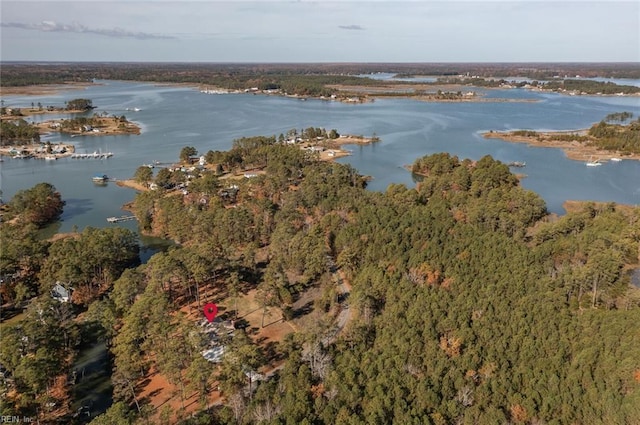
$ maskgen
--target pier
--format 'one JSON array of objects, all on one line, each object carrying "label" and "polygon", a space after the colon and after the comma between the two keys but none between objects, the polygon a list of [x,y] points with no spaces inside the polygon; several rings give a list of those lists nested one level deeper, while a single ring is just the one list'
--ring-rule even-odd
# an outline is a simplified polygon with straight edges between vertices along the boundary
[{"label": "pier", "polygon": [[105,153],[93,152],[95,153],[73,153],[70,157],[74,159],[105,159],[109,158],[113,156],[113,153],[109,152]]},{"label": "pier", "polygon": [[105,219],[110,223],[117,223],[127,221],[135,220],[136,218],[137,217],[130,215],[132,216],[107,217],[109,218]]}]

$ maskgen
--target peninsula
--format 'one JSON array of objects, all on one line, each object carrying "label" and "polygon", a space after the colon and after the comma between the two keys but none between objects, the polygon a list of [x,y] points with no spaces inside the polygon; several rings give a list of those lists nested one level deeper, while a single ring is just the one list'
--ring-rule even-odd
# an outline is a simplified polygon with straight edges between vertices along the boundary
[{"label": "peninsula", "polygon": [[563,150],[568,158],[581,161],[602,161],[626,159],[640,160],[640,120],[636,119],[625,125],[621,123],[629,120],[633,114],[626,112],[610,114],[601,121],[588,129],[545,132],[530,130],[498,131],[493,130],[483,133],[483,137],[500,139],[505,141],[517,143],[525,143],[532,146],[558,148]]},{"label": "peninsula", "polygon": [[[340,135],[335,129],[327,133],[324,129],[310,127],[302,131],[299,135],[292,130],[285,136],[267,138],[262,136],[254,138],[245,138],[234,141],[234,146],[250,140],[269,145],[281,145],[297,147],[309,157],[322,162],[333,161],[339,158],[351,155],[350,151],[343,148],[344,145],[366,145],[379,142],[380,138],[374,134],[370,137],[359,135]],[[218,180],[243,180],[268,174],[266,164],[254,164],[249,167],[232,167],[227,163],[227,159],[219,152],[208,151],[199,161],[199,168],[203,171],[215,172]],[[118,180],[117,185],[140,191],[145,191],[154,188],[167,186],[161,181],[152,181],[148,168],[156,167],[154,165],[145,164],[140,166],[143,172],[138,171],[132,179]],[[191,156],[181,154],[181,161],[166,168],[170,170],[179,170],[183,169],[195,171],[197,152],[190,147],[184,147],[185,151],[190,150]],[[171,188],[177,190],[184,187],[172,186]],[[142,174],[147,177],[140,178]]]}]

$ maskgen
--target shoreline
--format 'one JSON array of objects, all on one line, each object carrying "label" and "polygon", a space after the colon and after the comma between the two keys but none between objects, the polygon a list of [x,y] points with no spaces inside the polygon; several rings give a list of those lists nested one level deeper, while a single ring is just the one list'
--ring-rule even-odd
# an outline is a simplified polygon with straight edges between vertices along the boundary
[{"label": "shoreline", "polygon": [[604,207],[610,204],[615,204],[616,207],[625,210],[630,210],[635,209],[640,207],[638,205],[626,204],[621,204],[613,202],[600,201],[582,200],[567,200],[563,202],[562,206],[566,214],[572,213],[579,212],[583,210],[585,206],[591,204],[597,207]]},{"label": "shoreline", "polygon": [[[357,85],[327,84],[325,87],[336,90],[342,95],[322,96],[310,96],[284,93],[277,90],[263,90],[251,89],[239,90],[225,89],[196,83],[184,82],[163,82],[143,81],[143,82],[161,86],[188,87],[206,94],[247,94],[276,96],[305,101],[309,99],[315,100],[332,101],[351,104],[363,104],[373,102],[377,99],[394,98],[411,99],[422,102],[435,103],[538,103],[540,99],[506,98],[488,98],[483,94],[477,94],[473,89],[485,91],[500,90],[511,90],[519,87],[486,87],[452,83],[428,83],[386,84],[383,80],[377,85]],[[0,87],[0,97],[5,95],[22,96],[37,96],[57,94],[66,90],[84,90],[89,87],[101,83],[89,82],[68,82],[70,83]],[[640,93],[593,94],[573,91],[562,91],[551,89],[544,89],[537,87],[522,87],[526,90],[541,93],[554,93],[567,96],[628,97],[640,97]],[[27,116],[48,111],[31,111]],[[463,94],[457,96],[458,91]],[[447,97],[452,94],[456,97]],[[438,91],[444,92],[438,95]],[[54,113],[61,111],[50,111]]]},{"label": "shoreline", "polygon": [[120,122],[118,118],[112,117],[98,117],[98,124],[88,129],[80,129],[59,131],[61,123],[65,119],[52,120],[48,120],[41,123],[37,124],[40,134],[43,135],[54,132],[67,135],[72,138],[78,136],[96,136],[119,135],[137,135],[141,134],[141,127],[134,122],[130,121]]},{"label": "shoreline", "polygon": [[[141,129],[139,125],[130,121],[121,122],[117,117],[97,117],[98,123],[97,125],[88,129],[80,129],[60,131],[61,123],[65,119],[51,120],[44,121],[35,125],[38,129],[39,136],[42,136],[56,132],[73,138],[79,136],[95,136],[130,135],[137,135],[141,134]],[[69,142],[62,142],[54,144],[50,144],[52,148],[50,152],[46,151],[47,141],[42,141],[33,143],[17,140],[10,145],[0,147],[0,156],[18,157],[17,159],[29,158],[44,159],[58,159],[72,156],[75,152],[75,145]]]},{"label": "shoreline", "polygon": [[52,152],[46,153],[46,143],[37,143],[39,144],[22,145],[18,148],[14,148],[13,146],[0,147],[0,157],[5,156],[17,159],[30,159],[28,158],[47,160],[57,160],[57,159],[70,157],[75,154],[75,145],[68,143],[61,143],[51,144]]},{"label": "shoreline", "polygon": [[573,130],[546,132],[540,132],[531,130],[536,132],[536,136],[529,136],[514,134],[514,131],[489,131],[480,134],[487,139],[498,139],[512,143],[523,143],[535,147],[540,147],[561,149],[567,158],[578,161],[587,161],[596,160],[600,162],[610,161],[612,159],[640,160],[640,154],[627,154],[617,151],[605,151],[595,146],[589,146],[576,140],[560,140],[554,139],[554,136],[561,136],[565,137],[568,135],[585,136],[588,132],[587,128],[582,130]]},{"label": "shoreline", "polygon": [[37,96],[58,94],[62,91],[69,90],[84,90],[88,87],[95,85],[99,85],[98,83],[90,82],[68,82],[70,83],[36,85],[20,86],[0,86],[0,96],[10,95],[11,96]]},{"label": "shoreline", "polygon": [[0,117],[3,120],[7,120],[9,121],[14,120],[25,119],[29,117],[34,115],[61,114],[79,114],[87,112],[83,110],[68,110],[61,107],[50,107],[39,109],[30,108],[24,107],[26,108],[15,108],[19,110],[19,115],[13,115],[5,114]]}]

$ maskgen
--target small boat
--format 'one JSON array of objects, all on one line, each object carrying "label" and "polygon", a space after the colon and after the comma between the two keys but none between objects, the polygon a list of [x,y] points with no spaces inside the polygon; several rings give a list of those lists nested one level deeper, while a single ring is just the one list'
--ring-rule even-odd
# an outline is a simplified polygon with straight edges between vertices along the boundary
[{"label": "small boat", "polygon": [[96,175],[92,177],[92,181],[99,183],[105,182],[109,179],[107,175],[105,174],[103,175]]},{"label": "small boat", "polygon": [[515,167],[524,167],[526,166],[526,162],[514,161],[509,163],[508,166]]},{"label": "small boat", "polygon": [[610,160],[613,162],[621,162],[622,160],[621,158],[613,157]]},{"label": "small boat", "polygon": [[586,161],[586,166],[591,167],[601,166],[603,164],[596,159],[595,161],[591,160],[587,162]]},{"label": "small boat", "polygon": [[119,222],[135,220],[137,218],[134,216],[121,216],[119,217],[109,217],[105,220],[110,223],[119,223]]},{"label": "small boat", "polygon": [[50,155],[48,155],[43,158],[48,161],[54,160],[57,160],[57,157]]}]

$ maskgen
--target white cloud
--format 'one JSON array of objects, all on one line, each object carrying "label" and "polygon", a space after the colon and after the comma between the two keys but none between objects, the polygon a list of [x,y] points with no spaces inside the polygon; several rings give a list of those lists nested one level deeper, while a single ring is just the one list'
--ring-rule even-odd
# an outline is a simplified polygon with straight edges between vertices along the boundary
[{"label": "white cloud", "polygon": [[363,30],[366,29],[360,26],[361,25],[356,25],[352,24],[353,25],[339,25],[338,28],[346,30]]},{"label": "white cloud", "polygon": [[[215,61],[302,60],[345,61],[640,61],[640,37],[634,37],[640,27],[640,2],[602,0],[588,3],[575,0],[554,1],[504,0],[431,1],[361,0],[222,1],[212,0],[86,0],[62,1],[0,0],[2,4],[2,60],[39,60],[43,58],[64,60],[73,55],[97,61],[122,60],[125,53],[138,60]],[[106,42],[96,43],[96,37],[109,38]]]},{"label": "white cloud", "polygon": [[33,23],[5,22],[0,23],[0,27],[39,31],[46,32],[61,32],[85,34],[95,34],[110,37],[143,39],[171,39],[176,37],[164,35],[130,31],[120,28],[91,28],[76,22],[69,24],[60,23],[53,21],[46,20],[39,23]]}]

